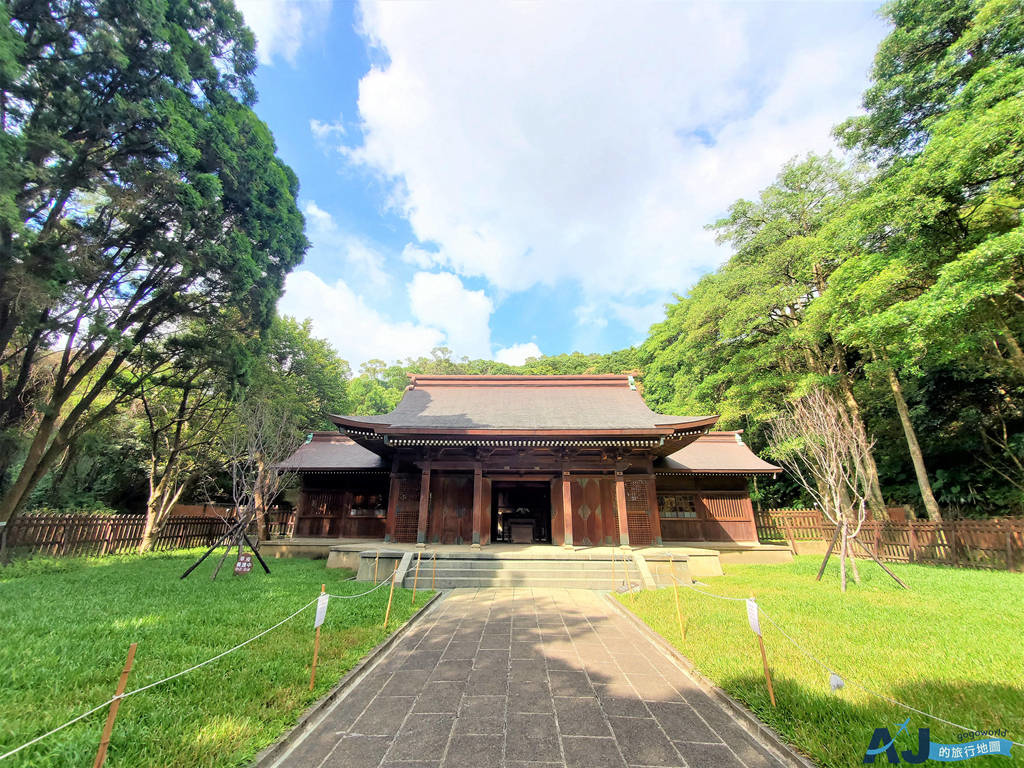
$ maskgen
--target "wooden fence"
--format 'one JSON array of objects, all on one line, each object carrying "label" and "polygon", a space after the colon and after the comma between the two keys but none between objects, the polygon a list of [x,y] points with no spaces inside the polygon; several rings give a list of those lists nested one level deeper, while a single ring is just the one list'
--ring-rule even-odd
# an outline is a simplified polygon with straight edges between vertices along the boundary
[{"label": "wooden fence", "polygon": [[[141,542],[146,518],[141,515],[28,513],[15,518],[6,532],[7,546],[10,556],[46,555],[51,556],[102,555],[134,552]],[[154,549],[162,550],[213,545],[233,521],[233,516],[191,515],[178,514],[168,518],[154,545]],[[295,517],[290,511],[275,509],[268,514],[267,526],[269,538],[290,537]]]},{"label": "wooden fence", "polygon": [[[856,540],[882,561],[935,564],[1001,570],[1020,571],[1024,565],[1024,520],[1003,519],[999,520],[912,521],[866,520]],[[760,541],[787,541],[794,552],[822,552],[835,534],[835,526],[825,519],[819,510],[769,510],[755,512],[755,521]],[[853,547],[857,557],[869,557],[865,550]]]}]

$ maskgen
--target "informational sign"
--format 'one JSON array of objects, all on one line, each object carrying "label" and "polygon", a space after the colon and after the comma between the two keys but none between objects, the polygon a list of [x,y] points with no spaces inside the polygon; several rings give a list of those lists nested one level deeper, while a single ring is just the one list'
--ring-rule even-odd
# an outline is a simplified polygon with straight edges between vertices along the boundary
[{"label": "informational sign", "polygon": [[240,575],[250,573],[253,566],[251,553],[244,552],[239,555],[234,567],[234,573]]},{"label": "informational sign", "polygon": [[760,636],[761,632],[759,621],[758,607],[756,601],[752,598],[748,598],[746,601],[748,620],[751,628],[754,633]]},{"label": "informational sign", "polygon": [[329,599],[329,594],[320,594],[317,601],[315,620],[314,628],[319,628],[324,623]]}]

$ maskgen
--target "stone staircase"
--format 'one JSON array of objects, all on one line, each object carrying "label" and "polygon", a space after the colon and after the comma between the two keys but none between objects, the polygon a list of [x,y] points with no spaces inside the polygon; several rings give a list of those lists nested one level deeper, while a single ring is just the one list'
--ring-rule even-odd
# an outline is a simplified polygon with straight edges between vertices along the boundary
[{"label": "stone staircase", "polygon": [[[623,591],[629,588],[640,589],[653,585],[642,558],[630,556],[625,562],[620,554],[614,561],[607,554],[584,557],[578,553],[556,554],[541,556],[515,555],[495,555],[478,553],[436,553],[425,553],[420,561],[418,581],[419,588],[430,588],[432,582],[437,589],[535,587],[589,589],[594,590]],[[416,576],[417,560],[414,556],[405,573],[402,585],[411,589]]]}]

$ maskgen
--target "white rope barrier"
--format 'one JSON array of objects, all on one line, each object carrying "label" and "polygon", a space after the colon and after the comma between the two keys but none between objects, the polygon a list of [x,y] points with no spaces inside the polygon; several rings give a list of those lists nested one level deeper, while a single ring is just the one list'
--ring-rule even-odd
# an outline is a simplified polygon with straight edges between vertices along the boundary
[{"label": "white rope barrier", "polygon": [[[106,701],[47,732],[5,753],[0,755],[1,761],[57,733],[112,704],[115,700],[123,699],[150,689],[197,670],[244,647],[293,619],[316,603],[318,599],[314,599],[281,621],[231,648],[193,666],[157,681],[110,698]],[[339,599],[353,599],[373,593],[390,582],[390,576],[369,590],[353,595],[338,595],[330,594],[329,597]]]},{"label": "white rope barrier", "polygon": [[329,597],[333,599],[352,599],[365,596],[374,592],[386,585],[390,583],[391,578],[390,574],[387,578],[379,583],[374,587],[364,592],[352,595],[341,595],[329,594]]},{"label": "white rope barrier", "polygon": [[[758,610],[771,625],[803,655],[820,666],[831,675],[838,675],[843,681],[851,684],[869,694],[889,703],[964,731],[975,731],[977,730],[948,720],[928,712],[919,709],[874,690],[843,673],[839,672],[830,664],[816,656],[804,647],[783,629],[781,625],[768,614],[758,605]],[[746,598],[740,598],[720,595],[699,589],[690,584],[682,584],[703,595],[721,600],[746,602]],[[1011,741],[1014,745],[1024,746],[1021,742]]]},{"label": "white rope barrier", "polygon": [[698,588],[689,583],[682,582],[682,585],[689,588],[694,591],[707,596],[722,600],[733,601],[746,602],[746,598],[740,598],[720,595],[705,591]]}]

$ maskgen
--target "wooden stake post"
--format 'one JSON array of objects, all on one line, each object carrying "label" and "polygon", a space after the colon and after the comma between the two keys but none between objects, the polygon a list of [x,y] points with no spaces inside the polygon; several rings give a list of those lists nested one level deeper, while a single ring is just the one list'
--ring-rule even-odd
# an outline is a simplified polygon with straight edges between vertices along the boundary
[{"label": "wooden stake post", "polygon": [[674,562],[672,553],[670,553],[670,573],[673,583],[674,597],[681,637],[684,641],[686,634],[679,600],[678,587],[678,583],[674,571]]},{"label": "wooden stake post", "polygon": [[434,590],[436,581],[436,563],[437,555],[436,550],[433,554],[432,561],[431,589]]},{"label": "wooden stake post", "polygon": [[[776,707],[776,701],[774,693],[772,679],[770,673],[763,639],[759,623],[759,619],[751,618],[752,628],[755,632],[757,636],[762,660],[764,673],[772,707]],[[752,593],[750,600],[755,600]],[[749,606],[748,604],[748,619],[749,617]],[[756,622],[756,629],[753,623]]]},{"label": "wooden stake post", "polygon": [[416,594],[418,583],[418,577],[421,561],[422,551],[418,552],[416,568],[414,578],[414,585],[412,597],[412,606],[415,606],[416,598]]},{"label": "wooden stake post", "polygon": [[94,768],[100,768],[104,765],[115,719],[121,702],[121,697],[126,687],[128,677],[132,668],[137,646],[137,643],[131,643],[129,647],[125,665],[121,673],[116,690],[115,699],[111,703],[107,718],[103,729],[101,738],[94,764]]},{"label": "wooden stake post", "polygon": [[[321,630],[320,626],[317,626],[315,630],[315,636],[314,647],[309,688],[310,692],[314,689],[317,663],[320,642]],[[325,593],[325,584],[322,584],[321,595]]]},{"label": "wooden stake post", "polygon": [[391,584],[389,592],[389,596],[383,625],[386,630],[388,624],[393,597],[395,584],[395,579],[399,562],[396,560],[391,579]]},{"label": "wooden stake post", "polygon": [[378,578],[378,570],[379,554],[379,550],[378,550],[375,557],[374,572],[374,576],[373,580],[375,585],[379,582],[377,580]]},{"label": "wooden stake post", "polygon": [[625,553],[623,553],[623,567],[626,573],[627,588],[631,598],[631,602],[635,607],[636,596],[632,589],[631,578],[629,571],[629,563],[626,559]]}]

